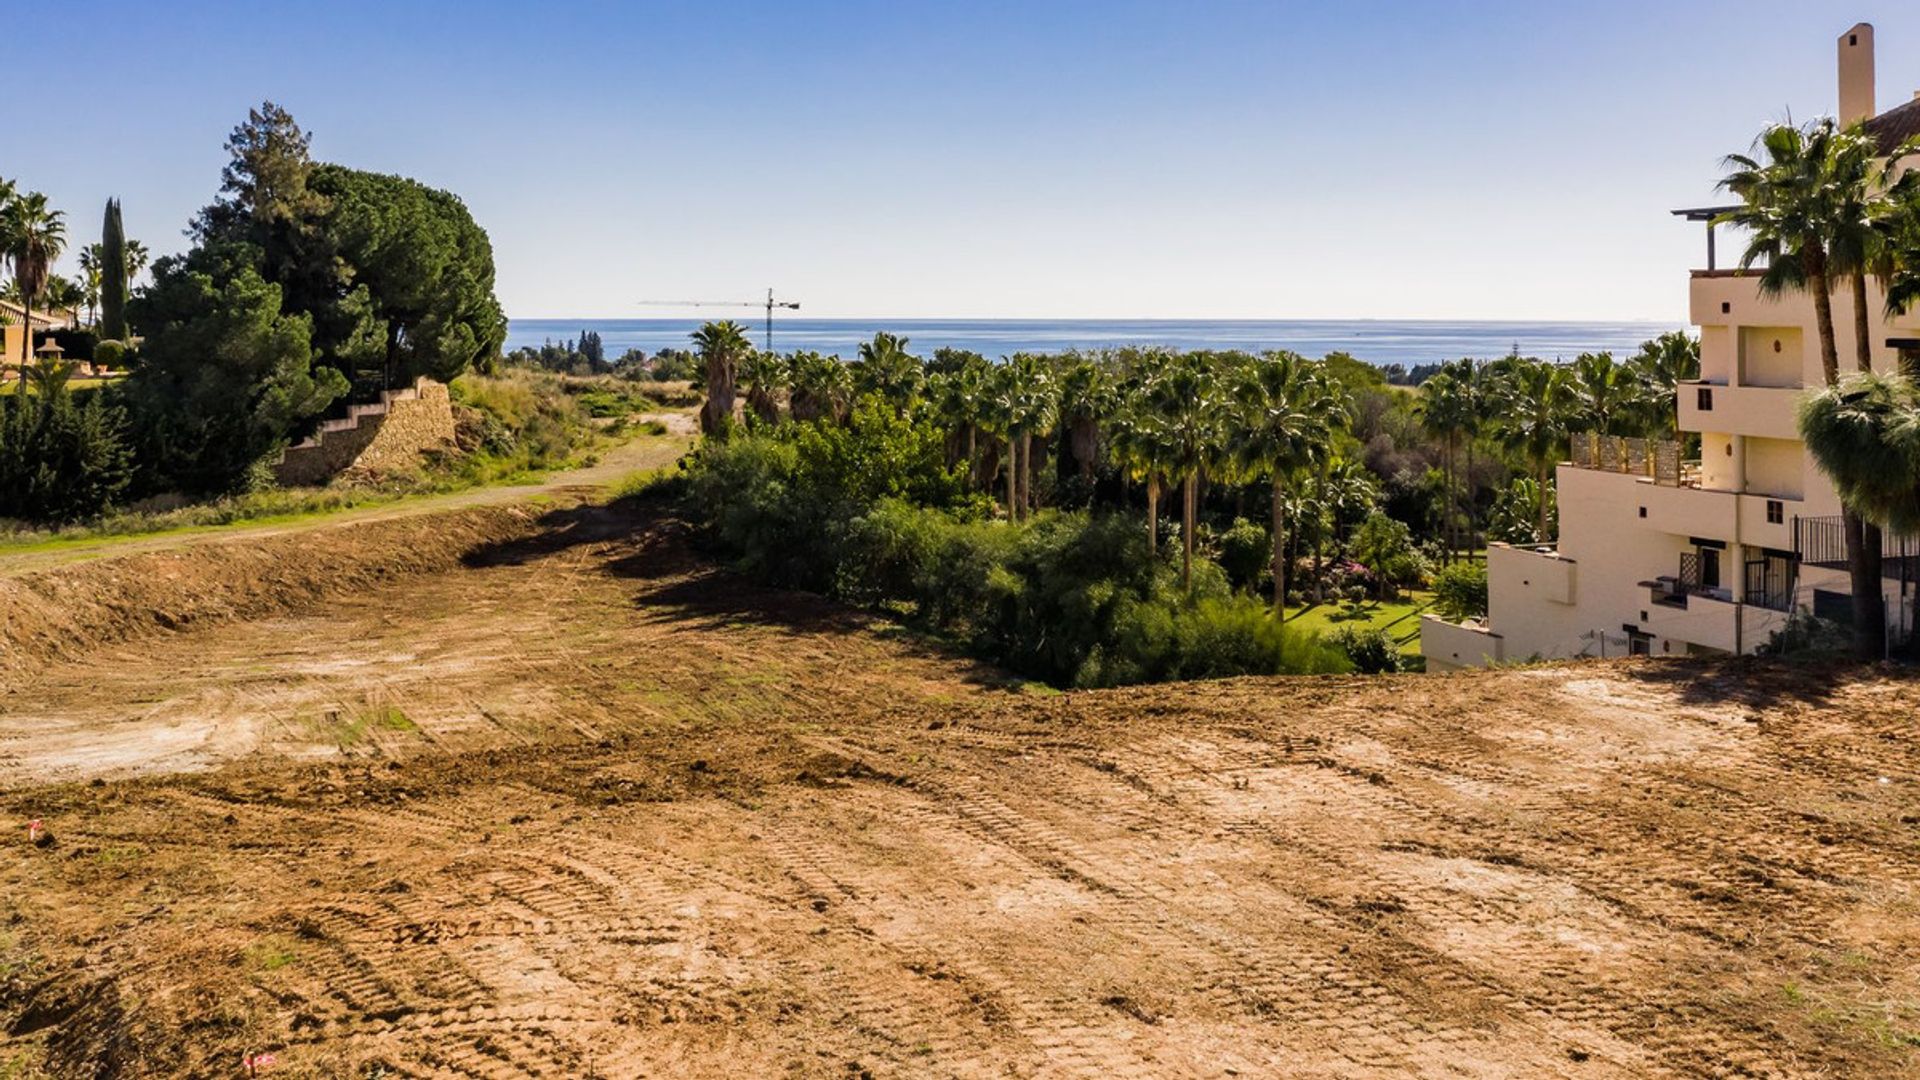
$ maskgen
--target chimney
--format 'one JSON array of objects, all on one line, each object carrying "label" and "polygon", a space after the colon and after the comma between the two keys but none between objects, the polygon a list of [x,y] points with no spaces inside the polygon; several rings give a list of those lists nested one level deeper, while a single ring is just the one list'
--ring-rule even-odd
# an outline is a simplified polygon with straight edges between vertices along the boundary
[{"label": "chimney", "polygon": [[1873,26],[1862,21],[1838,38],[1839,122],[1846,127],[1876,116]]}]

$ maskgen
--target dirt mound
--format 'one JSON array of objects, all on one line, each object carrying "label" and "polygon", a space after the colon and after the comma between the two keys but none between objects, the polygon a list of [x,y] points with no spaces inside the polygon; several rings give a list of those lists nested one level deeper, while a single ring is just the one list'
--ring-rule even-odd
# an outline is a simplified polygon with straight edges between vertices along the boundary
[{"label": "dirt mound", "polygon": [[442,514],[317,528],[254,539],[100,559],[0,580],[0,675],[53,660],[83,660],[90,650],[168,631],[308,610],[334,596],[377,588],[408,576],[454,569],[474,549],[531,535],[539,528],[538,513],[524,508],[480,508]]}]

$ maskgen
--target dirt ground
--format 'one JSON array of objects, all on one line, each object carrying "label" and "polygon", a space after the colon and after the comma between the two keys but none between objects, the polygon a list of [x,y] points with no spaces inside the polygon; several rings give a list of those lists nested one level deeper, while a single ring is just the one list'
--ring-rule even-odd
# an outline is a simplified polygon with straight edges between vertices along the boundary
[{"label": "dirt ground", "polygon": [[[1615,663],[1426,677],[1241,680],[1093,693],[1045,694],[822,601],[745,586],[691,556],[676,525],[641,507],[580,508],[509,518],[503,510],[462,511],[457,558],[433,557],[413,525],[376,522],[309,542],[310,558],[359,573],[352,587],[230,607],[172,630],[123,624],[103,643],[6,673],[0,730],[0,1077],[242,1076],[242,1054],[272,1052],[271,1077],[1435,1076],[1920,1076],[1920,779],[1913,768],[1920,687],[1889,673]],[[29,819],[52,832],[49,846],[28,844]],[[69,575],[117,573],[105,559]],[[232,569],[203,550],[210,577]]]}]

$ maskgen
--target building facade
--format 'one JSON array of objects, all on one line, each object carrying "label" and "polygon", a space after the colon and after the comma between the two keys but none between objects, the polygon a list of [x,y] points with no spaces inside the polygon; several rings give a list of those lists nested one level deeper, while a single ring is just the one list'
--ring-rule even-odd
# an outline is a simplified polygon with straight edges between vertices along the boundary
[{"label": "building facade", "polygon": [[[1798,609],[1847,619],[1850,593],[1836,493],[1798,437],[1795,413],[1806,389],[1824,384],[1813,299],[1807,294],[1761,295],[1758,273],[1717,267],[1710,232],[1708,266],[1689,276],[1690,320],[1700,332],[1700,378],[1680,385],[1676,403],[1680,431],[1699,434],[1698,458],[1685,461],[1676,442],[1574,436],[1570,459],[1558,466],[1559,541],[1544,545],[1491,545],[1488,553],[1489,617],[1457,624],[1429,616],[1421,624],[1421,648],[1431,671],[1537,658],[1754,652]],[[1862,23],[1839,37],[1841,122],[1865,120],[1887,149],[1920,130],[1920,97],[1884,114],[1874,111],[1872,27]],[[1896,370],[1904,347],[1920,338],[1920,313],[1885,318],[1883,293],[1870,289],[1869,341],[1875,370]],[[1912,631],[1915,558],[1890,537],[1885,582],[1890,638],[1901,641]],[[1834,330],[1842,371],[1857,366],[1852,298],[1843,286],[1834,296]],[[1713,216],[1706,210],[1677,212],[1701,221]]]}]

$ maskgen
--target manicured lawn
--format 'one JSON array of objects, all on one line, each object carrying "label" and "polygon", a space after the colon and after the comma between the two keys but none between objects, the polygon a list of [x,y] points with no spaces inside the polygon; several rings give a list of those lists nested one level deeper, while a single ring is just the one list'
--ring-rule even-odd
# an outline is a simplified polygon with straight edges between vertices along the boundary
[{"label": "manicured lawn", "polygon": [[1429,610],[1432,600],[1431,592],[1417,591],[1403,593],[1399,600],[1387,602],[1367,601],[1361,608],[1358,618],[1348,618],[1345,604],[1331,603],[1288,609],[1288,624],[1297,628],[1325,634],[1344,626],[1381,628],[1397,643],[1404,654],[1416,654],[1419,650],[1419,613]]},{"label": "manicured lawn", "polygon": [[[94,388],[103,384],[108,380],[101,378],[74,377],[67,382],[67,388],[71,391]],[[17,378],[0,379],[0,395],[9,395],[15,393],[19,384]]]}]

